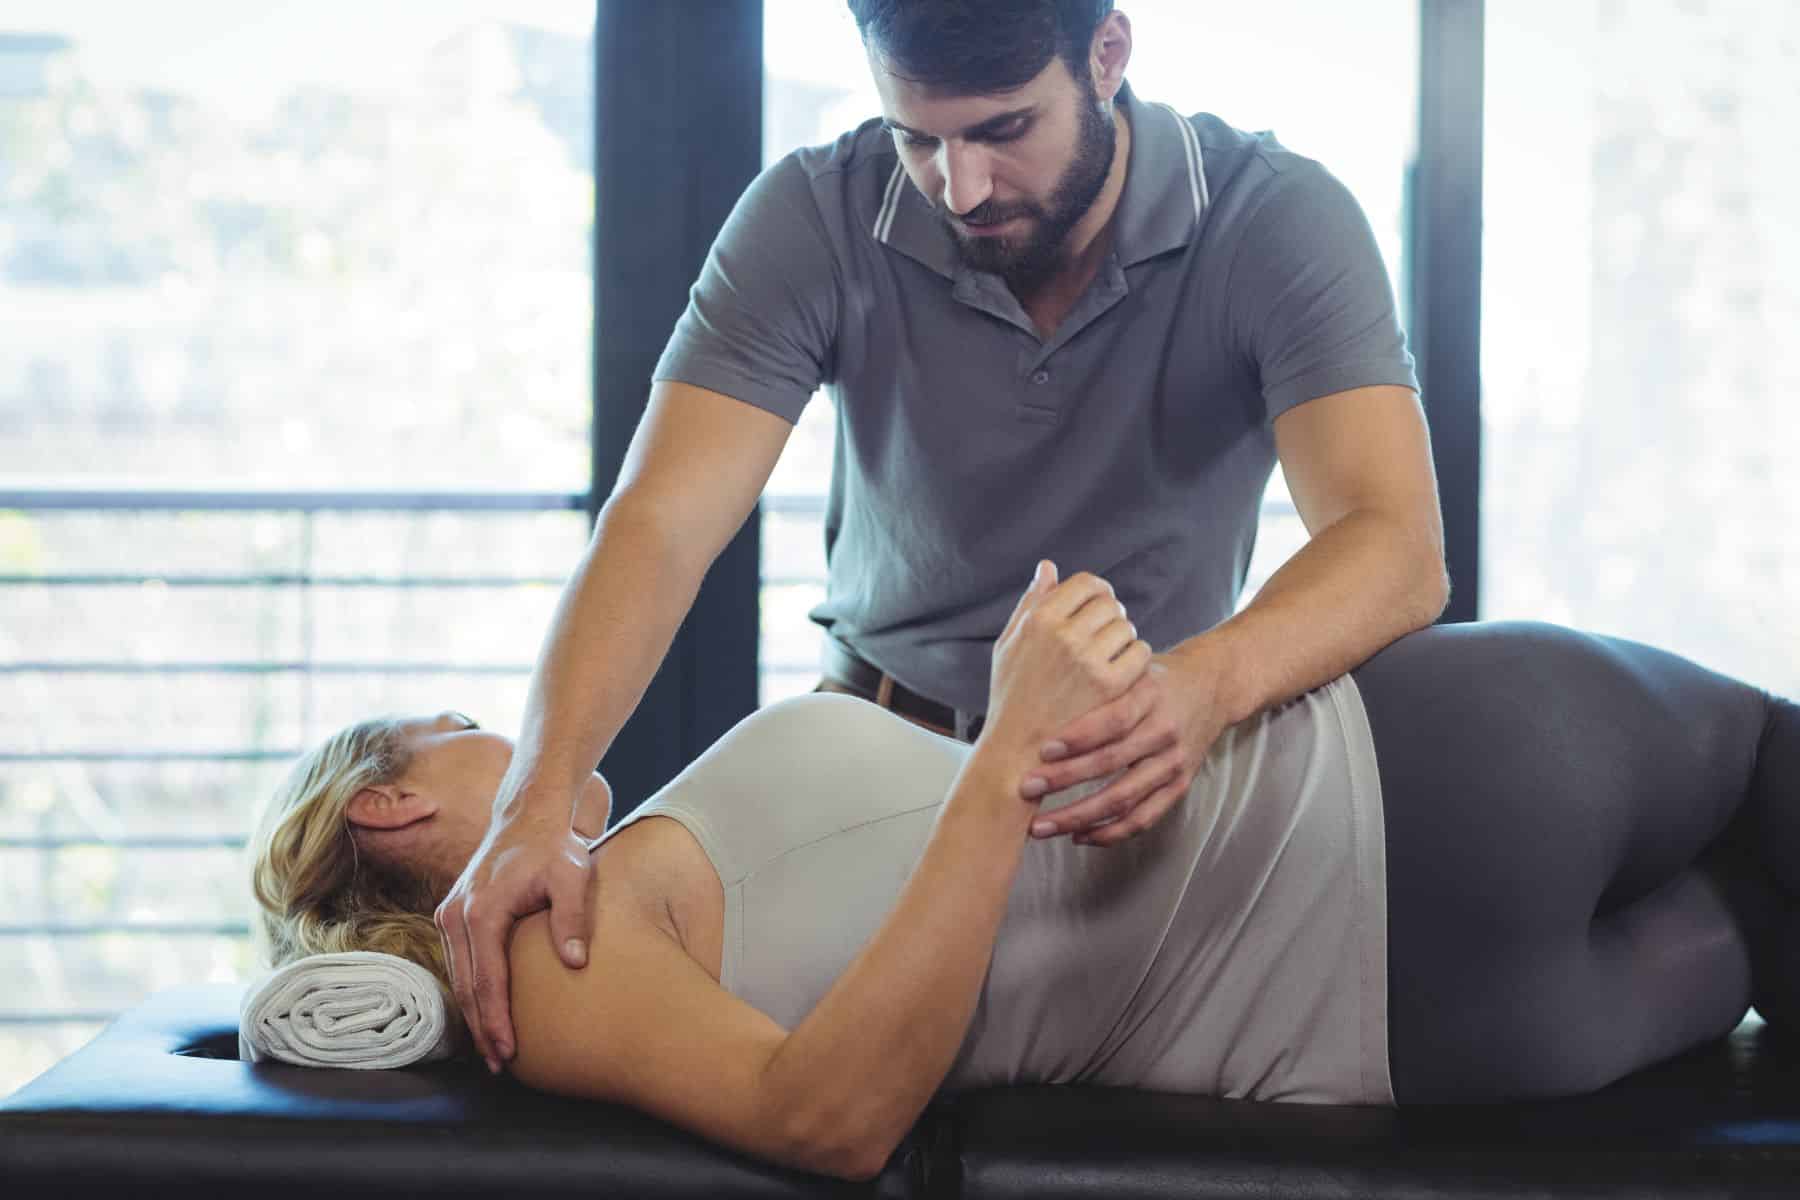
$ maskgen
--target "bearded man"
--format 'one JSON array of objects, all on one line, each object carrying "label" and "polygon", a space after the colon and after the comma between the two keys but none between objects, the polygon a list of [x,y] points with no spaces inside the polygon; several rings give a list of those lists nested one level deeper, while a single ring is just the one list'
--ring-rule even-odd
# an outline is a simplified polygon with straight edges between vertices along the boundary
[{"label": "bearded man", "polygon": [[[570,825],[574,796],[642,697],[714,559],[749,516],[806,402],[822,385],[834,393],[839,431],[825,520],[828,595],[810,615],[826,632],[823,689],[862,695],[948,737],[979,737],[995,640],[1039,560],[1101,576],[1155,655],[1133,685],[1052,737],[1018,787],[1026,798],[1114,775],[1092,795],[1045,814],[1034,834],[1114,847],[1147,829],[1178,805],[1222,730],[1320,686],[1439,616],[1449,596],[1436,482],[1416,377],[1375,240],[1358,203],[1325,168],[1261,134],[1136,98],[1126,84],[1133,25],[1109,0],[850,0],[884,112],[834,142],[789,154],[751,183],[720,233],[663,354],[621,477],[558,609],[532,682],[522,732],[485,842],[438,911],[464,1016],[491,1067],[513,1054],[504,945],[516,918],[549,905],[551,932],[570,967],[584,964],[589,855]],[[1268,479],[1278,461],[1310,539],[1237,613]]]}]

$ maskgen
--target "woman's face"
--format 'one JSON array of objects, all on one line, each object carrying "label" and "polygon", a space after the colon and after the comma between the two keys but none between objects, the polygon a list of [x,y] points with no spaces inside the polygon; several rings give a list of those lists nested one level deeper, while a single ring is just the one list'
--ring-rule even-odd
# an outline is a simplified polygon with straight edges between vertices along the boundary
[{"label": "woman's face", "polygon": [[[460,711],[445,711],[434,716],[409,718],[400,724],[411,755],[405,774],[391,784],[362,790],[349,804],[349,822],[363,831],[371,848],[391,851],[411,861],[424,853],[436,868],[458,874],[485,837],[491,820],[496,793],[510,763],[514,747],[511,738],[484,729]],[[581,836],[597,839],[604,830],[610,811],[611,789],[596,771],[584,781],[573,825]]]}]

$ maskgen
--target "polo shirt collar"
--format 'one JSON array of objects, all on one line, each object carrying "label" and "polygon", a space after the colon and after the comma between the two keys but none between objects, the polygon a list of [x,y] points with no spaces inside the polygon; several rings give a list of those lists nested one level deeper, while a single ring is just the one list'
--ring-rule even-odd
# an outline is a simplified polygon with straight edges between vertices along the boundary
[{"label": "polo shirt collar", "polygon": [[[1192,240],[1210,200],[1199,139],[1190,122],[1169,105],[1140,102],[1125,83],[1118,96],[1131,127],[1132,141],[1125,182],[1114,217],[1114,252],[1121,266],[1128,266],[1184,246]],[[911,183],[896,156],[871,233],[878,240],[950,280],[958,278],[960,266],[952,235],[931,204]]]},{"label": "polo shirt collar", "polygon": [[1131,122],[1132,145],[1125,183],[1115,215],[1114,249],[1122,266],[1129,266],[1187,245],[1194,237],[1210,201],[1199,138],[1190,121],[1168,104],[1139,102],[1126,83],[1119,94]]}]

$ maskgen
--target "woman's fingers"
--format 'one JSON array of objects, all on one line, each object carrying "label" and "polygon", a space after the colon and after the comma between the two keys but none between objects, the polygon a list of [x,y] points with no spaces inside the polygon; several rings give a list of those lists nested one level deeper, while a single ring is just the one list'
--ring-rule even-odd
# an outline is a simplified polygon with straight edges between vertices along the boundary
[{"label": "woman's fingers", "polygon": [[1099,597],[1112,599],[1112,587],[1106,580],[1087,572],[1080,572],[1046,589],[1040,597],[1019,611],[1017,624],[1032,623],[1053,630],[1059,629],[1087,604]]},{"label": "woman's fingers", "polygon": [[1046,568],[1042,565],[1032,584],[1021,597],[996,643],[999,648],[1021,635],[1021,628],[1029,625],[1034,631],[1072,639],[1093,631],[1124,614],[1123,606],[1117,604],[1110,583],[1085,571],[1057,584],[1054,563]]},{"label": "woman's fingers", "polygon": [[[1109,638],[1109,631],[1133,629],[1123,604],[1116,600],[1107,584],[1103,590],[1093,590],[1081,604],[1062,620],[1058,630],[1066,646],[1084,662],[1103,665],[1130,639]],[[1105,585],[1105,580],[1096,580],[1098,584]]]},{"label": "woman's fingers", "polygon": [[1041,597],[1057,586],[1057,570],[1053,561],[1041,559],[1036,567],[1030,584],[1022,594],[1000,636],[1000,641],[1009,637],[1028,611],[1041,601]]},{"label": "woman's fingers", "polygon": [[1136,637],[1136,628],[1133,624],[1130,628],[1132,640],[1111,662],[1118,674],[1129,682],[1129,686],[1136,686],[1138,680],[1142,679],[1149,665],[1155,657],[1154,649],[1145,641]]},{"label": "woman's fingers", "polygon": [[1081,572],[1067,579],[1041,606],[1059,621],[1067,621],[1091,606],[1094,611],[1087,615],[1091,618],[1104,614],[1104,619],[1111,620],[1116,614],[1112,610],[1116,600],[1111,584],[1105,579],[1087,572]]},{"label": "woman's fingers", "polygon": [[1129,623],[1124,606],[1109,594],[1102,593],[1092,597],[1077,610],[1067,621],[1065,627],[1072,635],[1092,638],[1114,623]]},{"label": "woman's fingers", "polygon": [[1096,702],[1111,701],[1136,678],[1127,665],[1116,662],[1116,658],[1126,652],[1135,638],[1135,629],[1128,621],[1115,617],[1099,628],[1088,632],[1080,632],[1073,623],[1069,628],[1067,648],[1071,669],[1080,673],[1090,688]]},{"label": "woman's fingers", "polygon": [[990,678],[990,711],[988,727],[1011,730],[1009,736],[1028,746],[1038,745],[1129,686],[1141,671],[1141,659],[1129,658],[1135,632],[1108,581],[1084,571],[1038,595],[1029,593],[995,646]]}]

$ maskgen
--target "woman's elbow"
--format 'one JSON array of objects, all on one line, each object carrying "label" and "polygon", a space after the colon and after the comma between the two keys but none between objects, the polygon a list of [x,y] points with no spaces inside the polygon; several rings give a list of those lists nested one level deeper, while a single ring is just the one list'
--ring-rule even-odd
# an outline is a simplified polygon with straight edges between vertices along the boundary
[{"label": "woman's elbow", "polygon": [[777,1157],[786,1165],[822,1175],[854,1182],[865,1182],[880,1175],[894,1148],[866,1135],[866,1130],[846,1127],[843,1114],[814,1112],[786,1121]]},{"label": "woman's elbow", "polygon": [[822,1172],[851,1182],[862,1183],[871,1181],[881,1176],[892,1152],[866,1147],[858,1147],[838,1154]]},{"label": "woman's elbow", "polygon": [[887,1139],[864,1145],[852,1162],[850,1173],[845,1177],[855,1182],[865,1182],[876,1179],[883,1173],[898,1147],[899,1142],[894,1139]]}]

